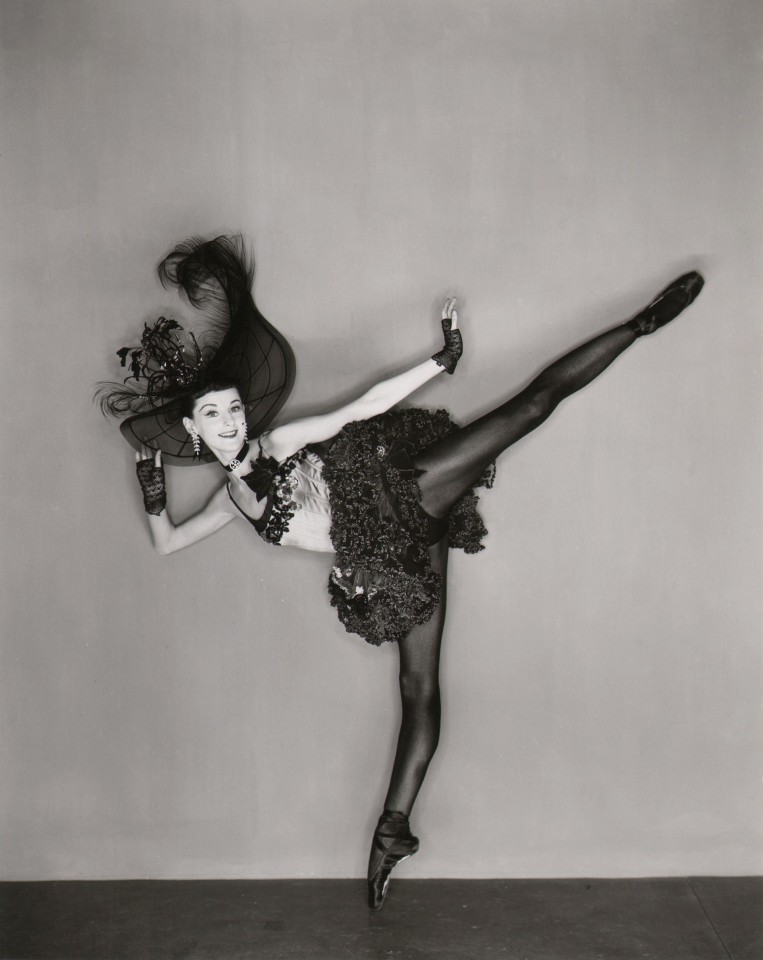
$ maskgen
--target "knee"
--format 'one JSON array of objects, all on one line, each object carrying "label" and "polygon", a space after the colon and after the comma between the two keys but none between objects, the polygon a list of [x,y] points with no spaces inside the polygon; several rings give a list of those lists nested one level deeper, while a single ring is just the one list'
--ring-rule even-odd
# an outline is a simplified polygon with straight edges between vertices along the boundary
[{"label": "knee", "polygon": [[523,410],[527,418],[536,426],[548,418],[558,404],[559,400],[552,385],[547,383],[540,377],[526,388],[522,393],[523,405]]},{"label": "knee", "polygon": [[400,674],[400,687],[401,695],[404,705],[414,705],[419,708],[430,709],[439,707],[440,699],[440,691],[438,678],[427,673],[412,671],[407,671]]}]

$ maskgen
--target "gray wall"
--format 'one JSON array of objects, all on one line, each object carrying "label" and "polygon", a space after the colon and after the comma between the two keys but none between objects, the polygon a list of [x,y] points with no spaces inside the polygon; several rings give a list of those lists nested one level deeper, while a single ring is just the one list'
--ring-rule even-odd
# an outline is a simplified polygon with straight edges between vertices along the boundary
[{"label": "gray wall", "polygon": [[[8,0],[0,5],[2,44],[2,336],[3,440],[0,876],[6,878],[359,876],[383,795],[397,724],[395,649],[373,649],[343,631],[324,597],[329,559],[265,548],[242,522],[194,549],[163,560],[151,551],[128,446],[90,403],[93,384],[119,375],[114,351],[162,311],[187,320],[190,310],[157,285],[154,264],[179,238],[241,228],[258,257],[257,302],[294,344],[301,372],[285,417],[320,408],[436,349],[439,300],[459,295],[468,350],[455,378],[441,378],[414,398],[468,419],[518,388],[559,352],[632,313],[676,274],[697,265],[707,273],[707,289],[687,317],[637,347],[502,460],[496,489],[483,499],[490,543],[478,557],[453,556],[444,670],[444,737],[414,815],[423,850],[406,868],[408,876],[622,875],[761,872],[759,304],[761,300],[760,5],[744,0],[391,0],[131,0]],[[169,471],[174,516],[189,513],[222,478],[214,467]]]}]

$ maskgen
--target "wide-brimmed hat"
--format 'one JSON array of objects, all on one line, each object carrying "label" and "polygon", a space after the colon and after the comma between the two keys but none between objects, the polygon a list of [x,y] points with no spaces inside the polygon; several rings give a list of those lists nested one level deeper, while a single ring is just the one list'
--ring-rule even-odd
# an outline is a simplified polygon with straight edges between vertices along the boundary
[{"label": "wide-brimmed hat", "polygon": [[136,411],[121,423],[120,430],[132,447],[160,449],[166,462],[179,465],[211,462],[215,456],[204,449],[198,458],[182,421],[182,396],[220,382],[237,385],[245,407],[249,436],[258,436],[274,418],[292,390],[296,367],[292,350],[283,335],[264,318],[255,305],[251,291],[255,269],[240,237],[223,236],[207,241],[195,237],[177,246],[158,266],[163,285],[182,288],[192,305],[204,311],[206,329],[198,336],[186,334],[177,322],[161,317],[153,326],[145,325],[140,347],[118,350],[123,366],[130,366],[129,388],[116,385],[100,397],[103,409],[113,413]]}]

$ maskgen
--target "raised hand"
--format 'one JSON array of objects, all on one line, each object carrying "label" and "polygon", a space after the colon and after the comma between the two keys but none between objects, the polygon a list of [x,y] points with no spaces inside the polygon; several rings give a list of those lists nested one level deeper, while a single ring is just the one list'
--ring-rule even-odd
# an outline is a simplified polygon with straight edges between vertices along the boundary
[{"label": "raised hand", "polygon": [[458,317],[456,309],[456,298],[448,298],[444,303],[442,310],[442,321],[451,320],[451,326],[447,329],[456,329],[458,326]]},{"label": "raised hand", "polygon": [[455,307],[456,303],[456,298],[447,298],[443,306],[441,322],[445,341],[444,348],[432,356],[433,360],[445,369],[448,374],[452,375],[463,352],[463,343],[461,333],[457,328],[458,322],[458,315]]}]

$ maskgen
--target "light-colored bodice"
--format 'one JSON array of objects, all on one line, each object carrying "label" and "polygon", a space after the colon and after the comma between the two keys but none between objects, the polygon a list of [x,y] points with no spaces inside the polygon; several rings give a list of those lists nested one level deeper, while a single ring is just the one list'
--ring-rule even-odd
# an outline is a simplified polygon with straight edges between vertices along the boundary
[{"label": "light-colored bodice", "polygon": [[306,452],[304,458],[300,460],[288,476],[287,483],[292,486],[291,495],[292,508],[294,512],[280,541],[281,545],[322,552],[334,552],[330,537],[331,519],[331,511],[328,486],[323,478],[323,461],[315,452]]},{"label": "light-colored bodice", "polygon": [[[265,510],[260,517],[255,517],[255,494],[245,486],[246,477],[234,494],[232,484],[228,485],[229,496],[237,508],[252,524],[263,539],[270,543],[321,552],[335,552],[330,537],[332,519],[328,485],[323,478],[323,461],[317,453],[304,449],[280,464],[272,471]],[[255,468],[260,464],[274,464],[274,461],[261,458],[253,462]]]}]

